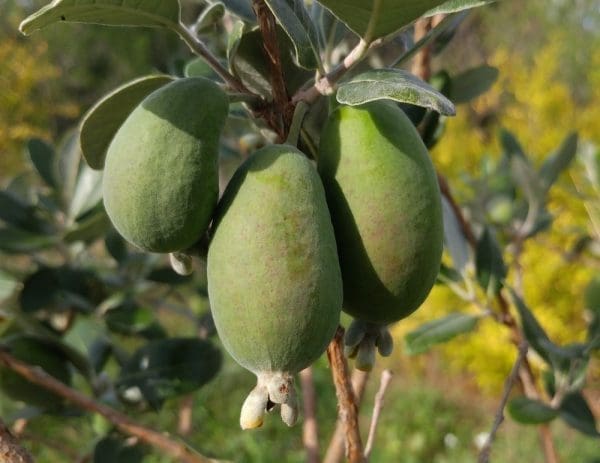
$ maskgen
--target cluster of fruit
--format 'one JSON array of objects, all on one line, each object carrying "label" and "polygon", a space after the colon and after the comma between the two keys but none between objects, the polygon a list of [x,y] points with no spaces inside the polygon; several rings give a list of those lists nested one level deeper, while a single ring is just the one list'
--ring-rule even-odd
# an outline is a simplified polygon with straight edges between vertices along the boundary
[{"label": "cluster of fruit", "polygon": [[409,315],[423,302],[437,277],[442,250],[443,232],[440,196],[433,165],[415,127],[396,104],[379,100],[359,107],[339,107],[324,127],[316,167],[299,149],[287,144],[266,146],[249,157],[237,170],[218,202],[218,148],[220,133],[228,112],[228,98],[214,82],[201,78],[187,78],[174,81],[149,95],[132,113],[117,132],[107,152],[103,182],[104,205],[116,229],[134,245],[152,252],[183,253],[208,231],[210,238],[207,261],[208,292],[213,316],[223,345],[238,363],[258,376],[257,385],[243,404],[240,423],[243,429],[261,426],[265,412],[279,404],[283,421],[291,426],[296,421],[298,408],[292,375],[312,364],[325,350],[337,328],[342,308],[355,318],[345,339],[348,355],[356,358],[356,366],[367,370],[373,364],[376,348],[384,356],[392,351],[392,340],[385,326]]}]

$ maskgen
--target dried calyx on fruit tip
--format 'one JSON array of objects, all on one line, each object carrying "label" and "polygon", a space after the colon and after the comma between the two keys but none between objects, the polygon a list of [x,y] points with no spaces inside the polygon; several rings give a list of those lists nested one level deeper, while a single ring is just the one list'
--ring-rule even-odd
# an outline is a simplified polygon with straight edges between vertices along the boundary
[{"label": "dried calyx on fruit tip", "polygon": [[364,371],[370,371],[375,363],[376,349],[381,356],[385,357],[390,355],[393,349],[393,339],[386,325],[367,322],[360,320],[354,320],[348,328],[345,335],[344,342],[344,351],[347,357],[351,358],[355,358],[355,368]]},{"label": "dried calyx on fruit tip", "polygon": [[240,421],[240,425],[242,429],[254,429],[262,426],[265,413],[270,411],[278,404],[281,409],[281,417],[284,423],[289,426],[293,426],[296,422],[298,417],[298,408],[297,397],[294,385],[293,377],[289,374],[277,372],[261,373],[257,375],[257,385],[250,393],[245,400],[241,410]]},{"label": "dried calyx on fruit tip", "polygon": [[170,264],[173,270],[178,274],[184,276],[190,275],[193,271],[193,261],[192,256],[183,252],[174,252],[169,254],[169,258]]}]

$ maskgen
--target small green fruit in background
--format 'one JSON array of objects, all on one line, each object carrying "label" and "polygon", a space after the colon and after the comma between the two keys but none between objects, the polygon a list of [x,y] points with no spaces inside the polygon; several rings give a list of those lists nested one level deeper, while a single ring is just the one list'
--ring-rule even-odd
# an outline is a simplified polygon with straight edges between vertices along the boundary
[{"label": "small green fruit in background", "polygon": [[104,205],[111,220],[120,234],[133,244],[147,251],[164,253],[184,250],[194,244],[205,232],[218,198],[218,142],[228,110],[228,97],[214,82],[203,78],[187,78],[177,80],[151,93],[129,116],[117,132],[107,152],[103,182]]},{"label": "small green fruit in background", "polygon": [[[47,373],[63,383],[70,385],[71,381],[71,372],[65,357],[57,348],[37,337],[21,334],[9,336],[3,343],[9,350],[12,356],[30,365],[40,367]],[[59,409],[62,403],[62,399],[48,390],[31,382],[15,372],[4,368],[0,368],[0,389],[11,398],[42,409]]]},{"label": "small green fruit in background", "polygon": [[209,246],[207,267],[208,289],[212,312],[219,336],[227,350],[238,363],[258,376],[258,384],[244,404],[240,422],[243,429],[261,426],[266,407],[281,404],[282,419],[290,426],[296,421],[297,407],[292,375],[312,364],[324,351],[338,326],[342,300],[342,284],[334,234],[321,182],[315,168],[302,153],[289,145],[270,145],[256,152],[236,172],[229,184],[217,209],[212,240]]},{"label": "small green fruit in background", "polygon": [[[344,311],[364,323],[363,332],[376,337],[372,344],[383,343],[381,353],[390,353],[389,338],[381,333],[380,326],[395,322],[409,315],[421,305],[431,290],[439,270],[443,246],[443,225],[440,193],[434,168],[420,136],[404,112],[395,105],[381,100],[356,107],[342,106],[332,114],[323,132],[319,151],[318,168],[324,185],[336,235],[344,288]],[[352,354],[359,352],[360,336],[354,336]],[[361,352],[361,358],[369,358],[366,352]]]}]

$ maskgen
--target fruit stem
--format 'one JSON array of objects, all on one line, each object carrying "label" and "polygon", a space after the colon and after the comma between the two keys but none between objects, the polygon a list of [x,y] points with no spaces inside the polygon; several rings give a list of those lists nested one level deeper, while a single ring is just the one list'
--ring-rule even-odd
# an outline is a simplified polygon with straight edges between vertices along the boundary
[{"label": "fruit stem", "polygon": [[296,106],[294,112],[293,117],[286,141],[285,143],[293,146],[297,146],[299,137],[301,131],[302,123],[309,109],[309,105],[303,101],[300,101]]}]

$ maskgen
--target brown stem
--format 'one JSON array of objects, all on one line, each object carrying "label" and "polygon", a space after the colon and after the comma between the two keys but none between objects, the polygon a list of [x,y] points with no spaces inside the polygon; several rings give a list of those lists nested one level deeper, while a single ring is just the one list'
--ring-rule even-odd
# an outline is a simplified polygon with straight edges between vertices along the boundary
[{"label": "brown stem", "polygon": [[273,106],[269,118],[281,140],[285,140],[291,121],[291,117],[293,114],[293,107],[289,108],[289,99],[286,88],[283,73],[277,34],[277,25],[276,20],[269,8],[263,0],[252,0],[252,5],[256,15],[263,40],[263,46],[269,66],[272,91],[273,95]]},{"label": "brown stem", "polygon": [[384,396],[393,376],[391,371],[386,369],[381,374],[380,386],[378,392],[376,393],[374,406],[370,426],[368,437],[364,452],[366,460],[368,460],[372,451],[377,427],[381,411],[383,407]]},{"label": "brown stem", "polygon": [[184,463],[207,463],[216,461],[201,455],[183,443],[173,439],[167,435],[138,424],[125,415],[104,404],[99,403],[60,382],[40,368],[29,365],[15,358],[8,351],[0,350],[0,364],[1,364],[19,374],[30,382],[38,385],[69,401],[80,408],[92,412],[100,414],[114,425],[122,432],[135,437],[161,451],[168,456]]},{"label": "brown stem", "polygon": [[25,448],[21,446],[17,439],[10,431],[0,419],[0,462],[13,463],[33,463],[34,461],[30,453]]},{"label": "brown stem", "polygon": [[[511,332],[511,341],[518,349],[524,341],[524,334],[510,311],[510,304],[504,295],[501,291],[496,294],[496,301],[500,310],[500,314],[495,319],[500,323],[507,327]],[[477,241],[469,223],[465,218],[461,210],[453,196],[446,180],[442,175],[438,173],[438,180],[442,194],[446,197],[460,224],[466,239],[474,250],[476,249]],[[533,371],[528,361],[524,358],[518,371],[519,384],[524,393],[528,398],[535,399],[540,399],[540,393],[536,383]],[[547,425],[540,425],[538,428],[542,442],[546,463],[558,463],[559,459],[554,444],[550,429]]]},{"label": "brown stem", "polygon": [[316,414],[316,395],[313,376],[313,371],[310,366],[299,373],[303,399],[303,410],[304,414],[303,431],[303,444],[306,451],[306,459],[307,463],[319,463],[318,424]]},{"label": "brown stem", "polygon": [[191,433],[192,427],[192,422],[194,398],[193,393],[188,395],[184,396],[180,404],[178,418],[178,431],[179,435],[183,436],[187,436]]},{"label": "brown stem", "polygon": [[523,361],[525,360],[528,348],[528,344],[524,341],[519,347],[519,352],[514,365],[505,383],[504,391],[497,411],[493,425],[488,437],[479,454],[478,463],[488,463],[492,444],[499,428],[504,419],[504,411],[511,391],[517,379]]},{"label": "brown stem", "polygon": [[[338,419],[334,433],[331,439],[322,463],[338,463],[344,458],[345,448],[345,439],[344,424]],[[360,370],[355,369],[353,371],[351,380],[356,403],[359,408],[363,398],[369,376],[369,372],[365,372]]]},{"label": "brown stem", "polygon": [[[425,81],[429,81],[431,74],[431,45],[426,45],[415,55],[412,67],[411,72]],[[429,17],[423,18],[416,21],[414,27],[414,42],[416,43],[424,37],[425,37],[432,27],[433,18]]]},{"label": "brown stem", "polygon": [[358,409],[351,383],[350,381],[347,363],[343,353],[343,344],[344,328],[339,326],[333,340],[332,340],[327,349],[327,355],[330,364],[338,402],[338,412],[339,420],[343,423],[346,439],[348,459],[350,463],[360,463],[364,462],[364,458],[362,450],[362,443],[359,429],[358,416]]}]

